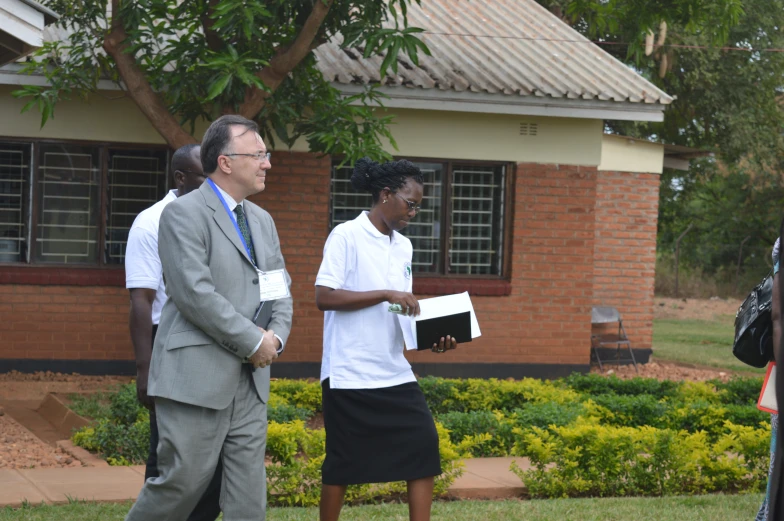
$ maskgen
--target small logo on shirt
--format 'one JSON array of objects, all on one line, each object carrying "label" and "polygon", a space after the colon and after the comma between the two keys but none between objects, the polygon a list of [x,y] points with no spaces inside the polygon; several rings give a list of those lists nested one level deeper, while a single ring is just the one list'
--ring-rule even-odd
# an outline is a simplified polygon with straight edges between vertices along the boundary
[{"label": "small logo on shirt", "polygon": [[410,262],[406,262],[404,266],[404,274],[407,279],[411,278],[412,271],[411,264]]}]

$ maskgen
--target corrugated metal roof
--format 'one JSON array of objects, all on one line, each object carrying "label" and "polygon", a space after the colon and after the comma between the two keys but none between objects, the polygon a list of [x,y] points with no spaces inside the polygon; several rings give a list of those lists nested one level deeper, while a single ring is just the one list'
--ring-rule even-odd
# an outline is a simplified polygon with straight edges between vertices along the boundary
[{"label": "corrugated metal roof", "polygon": [[[671,97],[570,27],[533,0],[424,0],[421,6],[414,5],[409,8],[408,19],[409,25],[426,29],[422,36],[433,56],[420,55],[418,68],[401,52],[396,76],[389,71],[383,85],[413,88],[477,92],[511,95],[655,104],[667,105],[673,101]],[[363,59],[361,50],[340,48],[343,39],[338,36],[315,51],[320,69],[328,80],[343,84],[363,84],[380,82],[381,55]]]}]

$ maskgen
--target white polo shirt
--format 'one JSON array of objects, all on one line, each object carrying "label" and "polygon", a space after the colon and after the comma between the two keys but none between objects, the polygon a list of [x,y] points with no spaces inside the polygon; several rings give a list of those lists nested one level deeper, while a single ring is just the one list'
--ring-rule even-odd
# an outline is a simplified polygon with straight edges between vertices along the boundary
[{"label": "white polo shirt", "polygon": [[142,288],[156,290],[156,296],[152,308],[152,322],[155,326],[159,323],[162,308],[167,299],[158,249],[158,232],[160,219],[165,206],[177,198],[177,190],[170,190],[164,198],[149,208],[138,214],[131,227],[128,238],[125,256],[126,288]]},{"label": "white polo shirt", "polygon": [[[330,388],[343,389],[382,388],[398,385],[416,380],[410,365],[404,356],[404,340],[396,315],[388,311],[389,303],[384,302],[364,309],[352,311],[325,311],[321,380],[330,378]],[[378,231],[368,218],[368,212],[364,212],[355,219],[335,227],[326,242],[323,258],[315,285],[360,292],[380,290],[412,291],[411,265],[413,249],[410,240],[397,232],[392,233],[391,238]]]}]

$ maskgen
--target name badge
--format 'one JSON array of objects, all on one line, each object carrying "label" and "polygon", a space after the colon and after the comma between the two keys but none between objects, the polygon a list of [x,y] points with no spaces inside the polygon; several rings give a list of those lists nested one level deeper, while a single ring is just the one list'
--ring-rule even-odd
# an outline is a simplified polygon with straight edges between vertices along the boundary
[{"label": "name badge", "polygon": [[260,301],[270,301],[290,297],[289,287],[286,281],[285,273],[283,269],[264,272],[257,270],[259,279]]}]

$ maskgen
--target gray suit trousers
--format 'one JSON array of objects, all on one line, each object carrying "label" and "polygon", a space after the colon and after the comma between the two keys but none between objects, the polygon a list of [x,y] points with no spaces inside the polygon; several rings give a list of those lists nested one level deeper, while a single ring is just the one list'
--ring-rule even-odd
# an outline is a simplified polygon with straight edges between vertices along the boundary
[{"label": "gray suit trousers", "polygon": [[126,517],[126,521],[185,521],[208,485],[220,456],[224,467],[220,501],[224,521],[261,521],[265,520],[266,494],[266,480],[264,462],[266,444],[267,410],[257,393],[253,382],[249,365],[244,365],[235,397],[226,409],[216,410],[157,397],[155,403],[159,431],[158,464],[160,476],[146,481],[135,504]]}]

